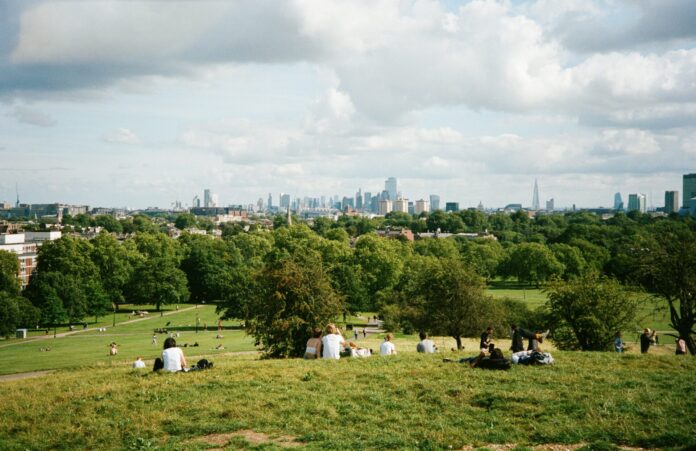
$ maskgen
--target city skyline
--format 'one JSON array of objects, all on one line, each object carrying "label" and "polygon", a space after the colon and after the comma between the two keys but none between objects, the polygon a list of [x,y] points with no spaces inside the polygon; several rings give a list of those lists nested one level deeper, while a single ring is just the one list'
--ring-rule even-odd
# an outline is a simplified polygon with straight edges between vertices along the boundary
[{"label": "city skyline", "polygon": [[270,192],[298,197],[340,194],[351,197],[359,189],[377,194],[387,177],[394,176],[411,201],[439,194],[442,203],[457,202],[461,207],[531,205],[534,178],[539,180],[539,205],[553,198],[555,208],[612,206],[613,193],[644,193],[649,206],[662,207],[665,191],[683,191],[681,174],[696,172],[696,86],[692,83],[696,67],[696,3],[683,0],[550,2],[538,1],[403,1],[175,2],[37,2],[0,2],[0,201],[14,203],[17,184],[23,203],[57,202],[130,208],[167,207],[177,200],[187,204],[206,187],[218,195],[220,204],[253,204]]}]

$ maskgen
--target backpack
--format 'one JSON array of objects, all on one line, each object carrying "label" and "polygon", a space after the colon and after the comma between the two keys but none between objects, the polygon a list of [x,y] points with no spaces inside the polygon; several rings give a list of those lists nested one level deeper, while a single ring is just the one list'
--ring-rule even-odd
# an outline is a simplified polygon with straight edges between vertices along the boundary
[{"label": "backpack", "polygon": [[196,365],[196,369],[201,370],[209,369],[213,368],[213,362],[211,362],[206,359],[202,359],[198,361]]}]

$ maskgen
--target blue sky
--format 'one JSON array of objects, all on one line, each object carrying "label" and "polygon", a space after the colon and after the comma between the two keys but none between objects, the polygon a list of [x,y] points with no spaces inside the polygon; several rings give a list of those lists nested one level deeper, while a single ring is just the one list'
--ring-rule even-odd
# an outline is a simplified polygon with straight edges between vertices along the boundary
[{"label": "blue sky", "polygon": [[343,0],[157,2],[117,1],[81,2],[10,1],[0,2],[0,200],[14,201],[16,183],[24,202],[64,202],[96,206],[165,207],[177,200],[187,204],[206,187],[218,194],[222,204],[244,204],[284,192],[294,196],[351,195],[358,190],[378,192],[387,176],[397,176],[403,196],[413,200],[435,194],[466,207],[479,204],[492,207],[513,203],[531,204],[533,181],[538,178],[542,201],[554,197],[557,206],[609,206],[616,191],[646,193],[654,206],[662,206],[664,190],[681,190],[681,175],[696,169],[696,2],[681,0],[452,1],[410,0]]}]

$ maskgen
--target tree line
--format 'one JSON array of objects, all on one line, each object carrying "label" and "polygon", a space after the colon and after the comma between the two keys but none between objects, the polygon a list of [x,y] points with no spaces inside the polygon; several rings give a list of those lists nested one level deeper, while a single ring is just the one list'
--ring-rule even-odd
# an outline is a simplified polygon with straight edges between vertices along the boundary
[{"label": "tree line", "polygon": [[[486,216],[476,210],[457,213],[438,212],[419,217],[398,213],[379,219],[379,225],[366,218],[343,217],[336,222],[322,217],[311,223],[288,227],[283,216],[276,217],[273,230],[243,230],[241,226],[226,227],[222,239],[185,233],[178,239],[170,238],[145,216],[117,222],[133,229],[127,239],[119,241],[113,234],[103,232],[91,240],[68,236],[44,244],[39,251],[37,272],[21,294],[16,283],[16,256],[0,254],[0,311],[3,336],[13,332],[16,326],[48,325],[80,322],[89,317],[103,316],[121,303],[168,305],[190,301],[214,303],[223,317],[241,319],[268,356],[299,355],[311,329],[336,319],[340,314],[361,311],[378,311],[388,327],[408,331],[422,330],[454,337],[457,342],[480,331],[484,325],[493,324],[502,330],[512,323],[537,327],[542,321],[557,326],[554,338],[568,348],[605,349],[611,342],[591,335],[609,335],[635,319],[638,288],[667,299],[673,330],[685,338],[692,354],[696,351],[693,339],[696,310],[696,220],[674,218],[653,219],[646,215],[618,215],[606,222],[586,213],[532,217],[522,214]],[[498,239],[461,237],[416,239],[385,239],[372,232],[377,228],[400,227],[406,221],[425,223],[427,227],[463,222],[469,231],[494,226],[491,231]],[[486,282],[494,278],[515,279],[524,284],[547,288],[550,298],[543,312],[531,312],[518,302],[493,300],[485,294]],[[182,228],[194,219],[184,215],[179,222]]]}]

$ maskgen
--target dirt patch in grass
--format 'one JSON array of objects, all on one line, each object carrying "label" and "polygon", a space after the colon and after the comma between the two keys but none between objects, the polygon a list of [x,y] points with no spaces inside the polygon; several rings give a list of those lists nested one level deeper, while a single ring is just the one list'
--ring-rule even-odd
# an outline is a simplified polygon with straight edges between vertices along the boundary
[{"label": "dirt patch in grass", "polygon": [[267,434],[258,432],[251,430],[242,430],[230,433],[225,433],[211,434],[197,438],[193,441],[199,442],[203,442],[210,445],[223,447],[228,445],[235,438],[241,438],[253,445],[272,444],[280,447],[289,448],[302,446],[302,443],[297,441],[294,437],[288,436],[277,436],[273,437]]}]

